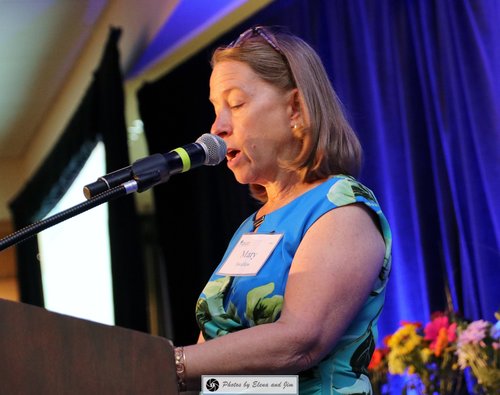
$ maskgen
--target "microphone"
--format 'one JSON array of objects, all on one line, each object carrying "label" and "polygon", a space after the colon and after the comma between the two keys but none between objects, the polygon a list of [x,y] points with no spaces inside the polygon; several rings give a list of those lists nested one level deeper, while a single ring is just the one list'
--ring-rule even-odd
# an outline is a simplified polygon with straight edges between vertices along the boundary
[{"label": "microphone", "polygon": [[146,190],[153,186],[167,181],[171,175],[185,172],[191,169],[204,165],[214,166],[220,163],[225,157],[227,150],[224,140],[218,136],[209,133],[205,133],[196,140],[196,142],[177,148],[165,154],[156,154],[137,160],[130,166],[117,170],[99,178],[94,182],[83,187],[85,198],[89,199],[103,192],[130,181],[134,180],[137,184],[137,190],[141,192]]}]

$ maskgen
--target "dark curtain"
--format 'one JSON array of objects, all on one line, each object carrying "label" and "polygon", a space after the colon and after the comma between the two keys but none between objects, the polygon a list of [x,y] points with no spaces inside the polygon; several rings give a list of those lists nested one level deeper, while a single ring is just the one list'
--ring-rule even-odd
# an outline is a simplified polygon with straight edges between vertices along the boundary
[{"label": "dark curtain", "polygon": [[[249,196],[247,187],[235,183],[232,173],[224,166],[196,168],[185,174],[172,176],[167,182],[154,188],[156,215],[157,238],[163,257],[163,267],[157,271],[165,274],[172,321],[172,333],[167,334],[178,344],[194,343],[199,335],[194,313],[197,297],[220,259],[232,233],[244,218],[256,208],[255,203]],[[213,116],[211,107],[207,105],[209,93],[208,82],[210,71],[207,55],[203,53],[155,83],[143,85],[139,93],[139,104],[150,151],[163,153],[195,141],[200,135],[209,132],[210,120]]]},{"label": "dark curtain", "polygon": [[[102,140],[105,144],[106,162],[108,172],[129,165],[126,127],[124,116],[124,99],[122,77],[119,62],[118,43],[122,30],[112,27],[99,65],[94,73],[94,77],[81,102],[57,143],[34,175],[10,204],[15,228],[19,229],[43,219],[62,197],[76,177],[98,141]],[[139,330],[147,331],[146,297],[141,247],[138,241],[138,222],[133,199],[127,197],[108,203],[115,319],[117,325]],[[36,237],[17,244],[18,274],[21,301],[43,307],[43,293],[39,263],[37,259],[38,248]],[[89,283],[89,293],[93,286]]]},{"label": "dark curtain", "polygon": [[[392,226],[394,239],[393,270],[380,323],[380,338],[398,328],[401,320],[427,322],[432,312],[451,307],[468,318],[494,320],[493,314],[500,306],[500,211],[497,199],[500,193],[500,58],[497,53],[500,42],[500,4],[489,1],[455,1],[277,0],[159,80],[143,87],[139,93],[139,102],[151,151],[164,151],[191,141],[198,135],[209,130],[213,117],[208,98],[209,58],[214,44],[227,43],[252,24],[284,25],[310,43],[318,50],[364,147],[365,159],[361,180],[375,192]],[[197,169],[155,189],[160,237],[168,272],[176,341],[182,343],[195,340],[194,303],[207,278],[220,259],[229,237],[239,223],[254,207],[246,192],[239,187],[223,165],[213,169]]]}]

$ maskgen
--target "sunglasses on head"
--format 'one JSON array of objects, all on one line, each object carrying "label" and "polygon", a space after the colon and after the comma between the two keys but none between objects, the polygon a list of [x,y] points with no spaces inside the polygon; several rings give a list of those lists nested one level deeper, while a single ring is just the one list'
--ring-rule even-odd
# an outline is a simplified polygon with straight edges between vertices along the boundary
[{"label": "sunglasses on head", "polygon": [[229,44],[228,48],[234,48],[239,46],[246,40],[252,37],[259,36],[263,38],[271,47],[283,56],[285,55],[283,53],[276,42],[272,38],[270,34],[264,28],[260,26],[256,26],[251,28],[240,34],[238,38]]}]

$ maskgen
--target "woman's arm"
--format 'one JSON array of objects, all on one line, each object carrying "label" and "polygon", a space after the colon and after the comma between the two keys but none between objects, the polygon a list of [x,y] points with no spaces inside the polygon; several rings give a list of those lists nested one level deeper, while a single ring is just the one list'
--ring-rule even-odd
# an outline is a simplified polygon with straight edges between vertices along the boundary
[{"label": "woman's arm", "polygon": [[342,335],[363,304],[369,294],[382,266],[385,248],[383,239],[368,209],[361,205],[350,205],[332,210],[321,217],[306,233],[294,257],[285,291],[283,308],[279,319],[274,323],[260,325],[194,345],[184,347],[188,388],[199,387],[201,374],[293,374],[314,366],[327,354]]}]

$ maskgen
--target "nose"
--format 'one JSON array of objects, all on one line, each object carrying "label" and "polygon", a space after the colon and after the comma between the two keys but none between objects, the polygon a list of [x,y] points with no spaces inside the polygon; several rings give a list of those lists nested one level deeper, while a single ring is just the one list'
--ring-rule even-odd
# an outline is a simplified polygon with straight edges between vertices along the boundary
[{"label": "nose", "polygon": [[216,117],[212,125],[210,132],[222,138],[226,137],[232,134],[232,126],[229,115],[222,111]]}]

